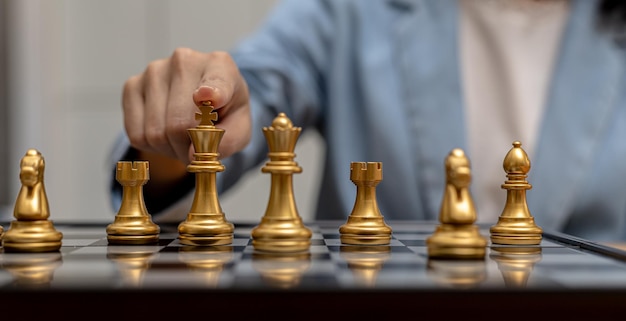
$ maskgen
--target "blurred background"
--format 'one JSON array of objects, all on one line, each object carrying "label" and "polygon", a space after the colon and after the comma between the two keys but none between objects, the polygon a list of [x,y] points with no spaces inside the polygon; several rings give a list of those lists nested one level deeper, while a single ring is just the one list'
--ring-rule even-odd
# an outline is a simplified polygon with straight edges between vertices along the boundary
[{"label": "blurred background", "polygon": [[[11,220],[14,202],[20,187],[18,162],[30,147],[41,151],[46,161],[45,180],[52,220],[60,222],[111,222],[116,214],[110,205],[108,192],[112,163],[108,157],[114,139],[123,129],[121,102],[122,87],[126,79],[143,71],[151,60],[168,57],[177,47],[189,47],[200,51],[228,50],[259,25],[278,0],[0,0],[0,152],[0,220]],[[227,218],[232,221],[259,221],[265,210],[269,194],[270,174],[261,174],[260,167],[245,177],[235,189],[220,195],[220,201]],[[299,212],[305,221],[311,218],[316,198],[323,147],[316,133],[310,132],[301,135],[296,148],[296,160],[303,169],[303,173],[294,175],[294,191]]]}]

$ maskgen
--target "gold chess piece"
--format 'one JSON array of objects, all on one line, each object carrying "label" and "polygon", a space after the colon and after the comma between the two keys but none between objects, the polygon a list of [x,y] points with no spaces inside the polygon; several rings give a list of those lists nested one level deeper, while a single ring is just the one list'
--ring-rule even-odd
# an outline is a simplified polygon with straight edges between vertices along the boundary
[{"label": "gold chess piece", "polygon": [[376,187],[382,179],[382,162],[351,162],[351,168],[350,179],[357,186],[356,200],[351,213],[348,218],[347,222],[339,227],[341,242],[345,244],[362,245],[387,245],[390,243],[392,231],[391,227],[386,224],[377,204],[376,193]]},{"label": "gold chess piece", "polygon": [[521,142],[515,141],[506,156],[503,163],[504,170],[507,174],[507,180],[500,186],[508,191],[505,206],[496,224],[490,228],[491,240],[493,244],[512,245],[536,245],[540,244],[542,237],[542,229],[535,224],[534,219],[528,208],[526,198],[526,190],[533,188],[526,180],[527,175],[530,170],[531,163],[526,153],[521,147]]},{"label": "gold chess piece", "polygon": [[456,148],[450,152],[445,161],[446,179],[445,189],[440,209],[439,218],[440,223],[433,234],[426,240],[429,258],[483,259],[486,251],[487,239],[480,234],[479,229],[474,223],[477,217],[473,199],[470,193],[471,175],[470,163],[462,149]]},{"label": "gold chess piece", "polygon": [[375,287],[378,275],[384,264],[390,257],[390,246],[386,245],[362,246],[364,245],[345,245],[340,247],[340,255],[347,263],[355,279],[356,283],[369,288]]},{"label": "gold chess piece", "polygon": [[535,265],[538,262],[542,259],[541,248],[539,247],[492,247],[489,257],[496,262],[499,270],[500,270],[507,288],[526,288],[528,280]]},{"label": "gold chess piece", "polygon": [[29,149],[21,160],[20,178],[22,185],[15,203],[14,214],[15,220],[11,222],[10,226],[3,236],[2,243],[6,252],[50,252],[57,251],[61,248],[63,234],[55,229],[52,221],[48,220],[50,215],[49,206],[44,181],[45,160],[40,152],[34,149]]},{"label": "gold chess piece", "polygon": [[303,169],[294,161],[295,155],[294,151],[297,140],[301,131],[301,127],[294,127],[291,121],[284,113],[280,113],[273,121],[271,126],[262,128],[269,147],[269,160],[263,168],[262,173],[271,173],[271,186],[268,204],[260,223],[251,232],[252,243],[255,250],[273,252],[295,252],[308,250],[311,242],[312,231],[303,224],[297,209],[293,192],[292,177],[293,173],[300,173]]},{"label": "gold chess piece", "polygon": [[123,285],[133,288],[140,288],[143,284],[143,280],[146,273],[150,268],[152,261],[158,257],[158,252],[160,248],[158,245],[134,245],[130,246],[120,245],[107,246],[107,259],[108,259],[115,263],[121,274]]},{"label": "gold chess piece", "polygon": [[226,245],[232,243],[234,229],[234,225],[226,220],[219,201],[216,184],[216,173],[224,171],[225,167],[218,159],[219,154],[217,150],[225,131],[214,126],[213,121],[217,120],[217,113],[213,112],[213,107],[210,102],[204,102],[199,107],[201,111],[199,115],[200,123],[197,127],[188,129],[195,150],[194,159],[187,168],[188,172],[195,173],[195,193],[191,208],[185,220],[179,224],[178,230],[180,243],[186,245],[202,246],[209,245]]},{"label": "gold chess piece", "polygon": [[121,161],[117,163],[116,174],[116,179],[123,187],[122,203],[113,223],[109,224],[106,228],[108,242],[111,244],[144,244],[155,243],[159,240],[160,227],[151,221],[152,219],[145,206],[143,195],[143,187],[149,179],[149,163],[146,161]]},{"label": "gold chess piece", "polygon": [[219,245],[221,246],[201,246],[203,247],[189,246],[181,247],[178,254],[179,260],[185,263],[189,270],[200,276],[203,282],[201,285],[213,288],[217,288],[219,283],[220,276],[223,270],[225,265],[232,261],[234,255],[232,246]]}]

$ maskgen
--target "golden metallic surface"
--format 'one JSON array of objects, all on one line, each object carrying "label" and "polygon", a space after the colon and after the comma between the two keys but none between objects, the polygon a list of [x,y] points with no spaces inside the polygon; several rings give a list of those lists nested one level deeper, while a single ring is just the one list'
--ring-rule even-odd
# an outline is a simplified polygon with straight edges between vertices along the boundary
[{"label": "golden metallic surface", "polygon": [[259,224],[251,232],[252,244],[257,251],[278,252],[297,252],[308,251],[311,241],[312,231],[304,225],[297,209],[293,190],[292,177],[293,173],[299,173],[303,170],[294,160],[295,156],[294,149],[301,130],[301,127],[294,127],[291,121],[284,113],[280,113],[273,121],[272,126],[262,128],[269,148],[269,160],[262,169],[262,173],[271,173],[271,183],[269,201],[265,212]]},{"label": "golden metallic surface", "polygon": [[3,234],[2,242],[5,252],[49,252],[58,251],[62,244],[62,233],[56,230],[52,222],[48,220],[50,215],[49,205],[44,183],[45,160],[40,152],[34,149],[29,149],[23,157],[20,164],[20,179],[22,185],[16,200],[14,210],[14,216],[16,220],[12,221],[7,231]]},{"label": "golden metallic surface", "polygon": [[526,288],[528,280],[530,276],[535,264],[542,260],[541,247],[511,247],[492,247],[489,257],[496,262],[499,270],[500,270],[507,288]]},{"label": "golden metallic surface", "polygon": [[428,249],[428,256],[431,258],[443,259],[443,258],[466,259],[484,259],[486,252],[487,240],[481,235],[477,226],[466,226],[446,224],[440,224],[435,231],[426,241]]},{"label": "golden metallic surface", "polygon": [[526,198],[526,190],[532,189],[532,185],[526,181],[527,175],[530,170],[531,164],[526,152],[521,147],[521,142],[515,141],[512,147],[507,154],[503,162],[503,166],[504,170],[507,174],[507,180],[502,184],[502,188],[507,190],[507,196],[505,206],[496,224],[490,228],[491,240],[493,244],[514,245],[536,245],[540,244],[542,237],[542,229],[536,225],[533,217],[528,208]]},{"label": "golden metallic surface", "polygon": [[106,228],[108,242],[111,244],[146,244],[155,243],[159,240],[160,227],[153,222],[151,217],[146,208],[143,195],[143,186],[149,181],[149,163],[146,161],[121,161],[117,163],[116,174],[116,179],[123,188],[122,201],[113,223],[109,224]]},{"label": "golden metallic surface", "polygon": [[378,275],[384,264],[391,256],[390,252],[391,247],[387,245],[375,245],[371,246],[367,245],[344,245],[340,247],[340,257],[346,261],[354,277],[356,284],[366,287],[375,287]]},{"label": "golden metallic surface", "polygon": [[475,288],[481,285],[487,278],[487,270],[485,260],[466,260],[444,259],[429,259],[427,265],[427,275],[438,284],[446,287],[458,289],[466,289]]},{"label": "golden metallic surface", "polygon": [[288,253],[284,252],[271,252],[253,251],[252,266],[259,273],[266,284],[278,289],[288,289],[296,287],[300,285],[303,274],[310,268],[311,262],[311,255],[309,251]]},{"label": "golden metallic surface", "polygon": [[218,146],[224,134],[224,130],[213,126],[213,121],[218,119],[210,103],[199,105],[201,112],[200,117],[201,121],[198,127],[187,129],[195,150],[194,159],[187,168],[188,172],[195,173],[195,192],[191,208],[185,220],[179,224],[178,229],[180,243],[185,245],[202,246],[225,245],[232,243],[234,229],[234,225],[227,221],[219,202],[216,184],[216,173],[226,169],[219,160]]},{"label": "golden metallic surface", "polygon": [[487,239],[481,235],[478,227],[474,223],[477,217],[474,202],[470,193],[471,175],[470,163],[462,149],[454,148],[445,159],[446,183],[439,214],[439,224],[433,234],[426,241],[429,257],[435,259],[447,258],[464,259],[483,259],[486,253]]},{"label": "golden metallic surface", "polygon": [[180,248],[178,255],[180,261],[185,263],[188,268],[202,280],[202,287],[217,288],[219,284],[220,276],[225,265],[232,261],[234,255],[232,246],[203,246],[199,247],[193,246],[186,246]]},{"label": "golden metallic surface", "polygon": [[40,253],[13,253],[10,255],[1,255],[2,268],[10,272],[13,278],[13,286],[22,289],[42,289],[49,288],[54,277],[55,270],[63,264],[62,253],[58,252]]},{"label": "golden metallic surface", "polygon": [[379,209],[376,196],[376,187],[382,180],[382,162],[352,162],[350,165],[350,179],[356,186],[356,199],[352,211],[349,216],[346,223],[339,228],[341,242],[344,244],[359,245],[386,245],[390,243],[392,231],[391,227],[385,223],[384,218]]},{"label": "golden metallic surface", "polygon": [[120,273],[122,280],[122,285],[126,287],[139,288],[143,286],[143,279],[146,272],[151,266],[151,262],[158,257],[158,252],[161,248],[157,245],[109,245],[107,248],[107,259],[115,263]]}]

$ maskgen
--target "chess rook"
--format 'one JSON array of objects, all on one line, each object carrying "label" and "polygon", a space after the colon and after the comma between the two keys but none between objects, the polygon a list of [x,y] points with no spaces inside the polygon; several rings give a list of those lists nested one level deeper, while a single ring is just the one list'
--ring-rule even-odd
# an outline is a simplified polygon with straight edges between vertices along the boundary
[{"label": "chess rook", "polygon": [[143,196],[143,186],[149,181],[149,163],[146,161],[121,161],[117,163],[116,172],[116,179],[123,188],[122,202],[113,223],[109,224],[106,229],[108,242],[112,244],[144,244],[155,243],[158,241],[160,229],[159,226],[152,222],[152,219],[146,208]]},{"label": "chess rook", "polygon": [[470,193],[471,175],[470,163],[463,150],[455,147],[445,159],[446,182],[439,215],[440,223],[433,234],[426,241],[428,248],[428,254],[430,258],[478,259],[483,259],[486,251],[487,239],[480,235],[479,228],[474,223],[477,217],[473,199]]},{"label": "chess rook", "polygon": [[289,252],[308,251],[311,241],[312,231],[303,225],[297,209],[293,192],[292,177],[293,173],[300,173],[303,169],[293,160],[295,156],[294,149],[301,130],[301,127],[294,127],[291,121],[284,113],[280,113],[273,121],[271,127],[264,127],[263,131],[269,148],[269,160],[262,169],[262,173],[271,173],[271,185],[268,205],[259,225],[254,228],[251,233],[252,240],[255,250],[273,252]]},{"label": "chess rook", "polygon": [[528,208],[526,198],[526,190],[532,189],[532,185],[526,181],[527,175],[530,170],[531,164],[526,152],[521,147],[521,142],[515,141],[512,147],[504,158],[503,165],[504,170],[507,174],[507,180],[500,186],[507,191],[506,203],[503,210],[496,224],[490,228],[491,240],[493,244],[512,245],[536,245],[540,244],[542,237],[542,229],[535,224],[534,219]]},{"label": "chess rook", "polygon": [[34,149],[29,149],[20,161],[20,173],[21,187],[14,208],[14,216],[16,220],[12,221],[8,229],[3,236],[2,243],[5,251],[10,252],[52,252],[57,251],[61,248],[63,234],[55,229],[53,223],[49,220],[50,212],[44,181],[45,160],[41,153]]},{"label": "chess rook", "polygon": [[384,218],[379,209],[376,196],[376,187],[382,180],[382,162],[351,162],[350,180],[357,186],[356,199],[352,211],[349,216],[346,223],[339,228],[342,243],[356,245],[385,245],[389,244],[391,239],[392,229],[385,223]]},{"label": "chess rook", "polygon": [[197,127],[188,129],[195,150],[194,159],[187,168],[188,172],[195,174],[195,192],[191,208],[185,220],[179,224],[178,228],[180,243],[186,245],[202,246],[213,245],[223,245],[232,244],[234,225],[226,220],[219,201],[216,184],[216,173],[226,169],[219,160],[219,154],[217,150],[225,130],[214,127],[213,122],[218,119],[211,104],[207,102],[200,105],[201,114],[199,115],[200,123]]}]

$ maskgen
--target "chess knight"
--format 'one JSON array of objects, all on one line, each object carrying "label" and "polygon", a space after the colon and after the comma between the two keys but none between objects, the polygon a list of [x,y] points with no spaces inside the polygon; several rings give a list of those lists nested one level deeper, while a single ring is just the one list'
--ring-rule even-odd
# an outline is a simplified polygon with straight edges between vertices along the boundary
[{"label": "chess knight", "polygon": [[34,149],[29,149],[21,161],[20,168],[20,178],[22,185],[17,198],[14,209],[14,216],[16,220],[12,221],[9,228],[3,237],[2,243],[6,251],[35,252],[45,252],[58,250],[61,246],[62,233],[57,231],[48,219],[50,215],[49,206],[44,184],[44,176],[45,162],[43,157],[40,152]]},{"label": "chess knight", "polygon": [[44,220],[49,218],[50,212],[44,184],[44,174],[45,164],[44,159],[38,150],[29,149],[21,161],[20,168],[20,180],[22,185],[17,198],[14,209],[14,217],[23,220]]},{"label": "chess knight", "polygon": [[477,217],[473,200],[469,190],[471,179],[471,172],[469,160],[462,149],[456,148],[451,151],[445,161],[446,177],[446,184],[439,215],[440,224],[431,237],[426,240],[429,256],[435,258],[480,259],[484,258],[487,239],[480,235],[478,227],[474,223]]}]

